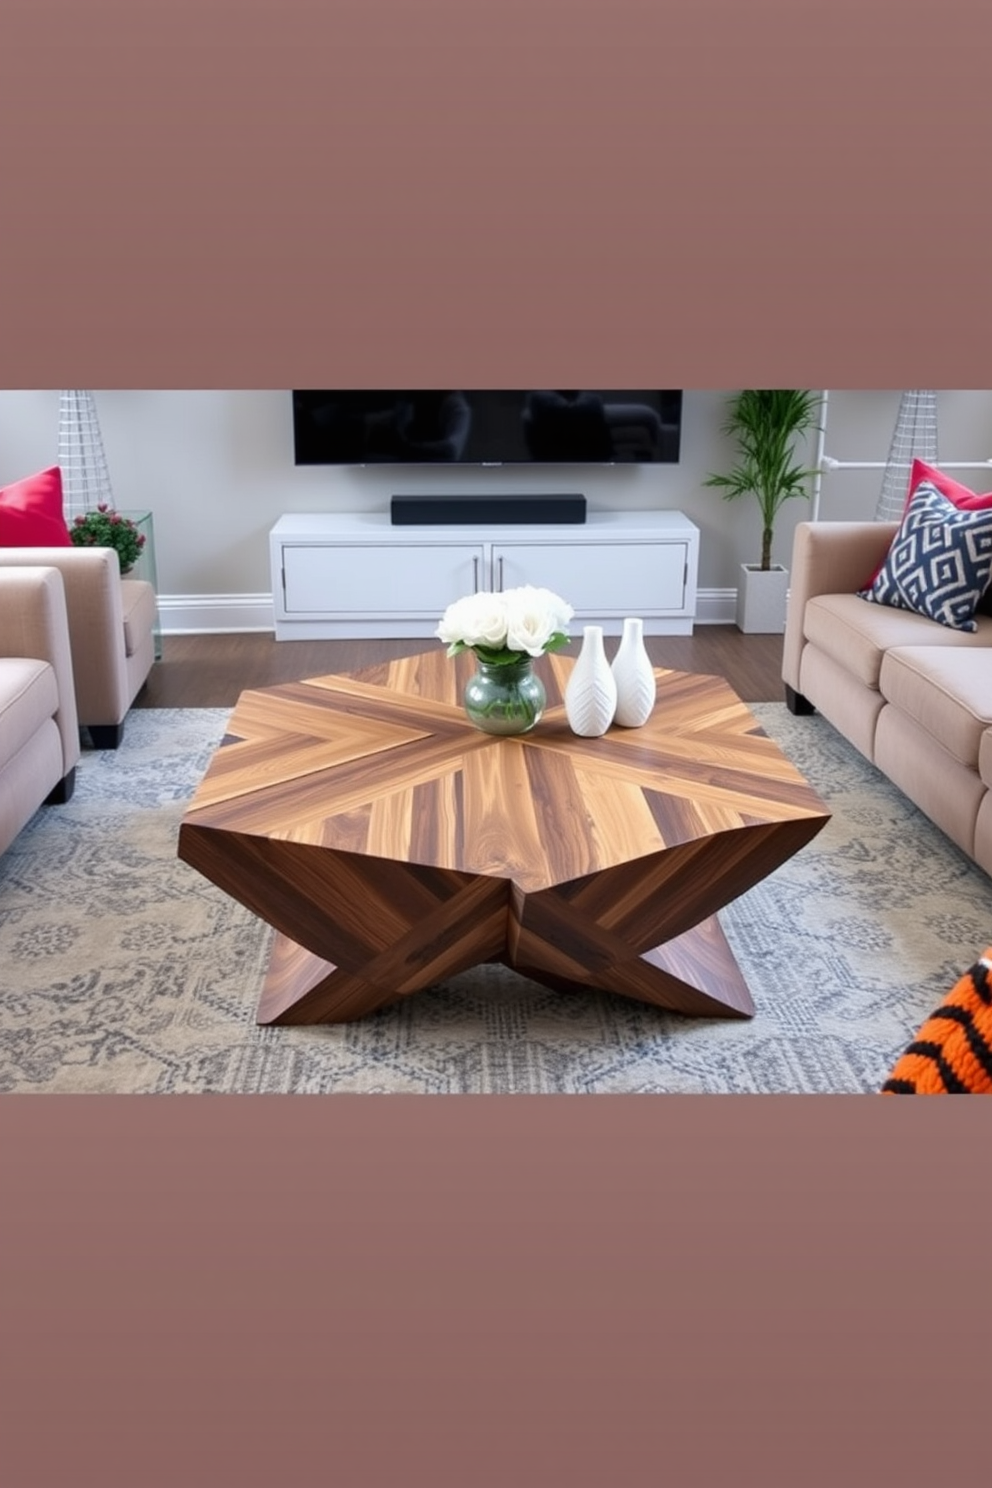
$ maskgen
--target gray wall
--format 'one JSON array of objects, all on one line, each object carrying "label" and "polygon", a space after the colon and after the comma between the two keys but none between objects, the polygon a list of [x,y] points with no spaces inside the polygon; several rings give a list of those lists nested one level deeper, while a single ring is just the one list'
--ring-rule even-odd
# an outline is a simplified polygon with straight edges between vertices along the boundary
[{"label": "gray wall", "polygon": [[[720,431],[728,392],[688,391],[685,397],[682,459],[677,467],[590,469],[553,475],[545,471],[446,470],[398,476],[385,470],[295,469],[292,458],[290,399],[287,391],[96,390],[96,401],[116,505],[125,508],[150,508],[154,513],[159,590],[165,596],[261,595],[270,593],[267,533],[284,511],[386,509],[392,491],[445,490],[571,489],[585,491],[591,505],[618,509],[681,508],[701,527],[700,591],[735,590],[739,564],[758,558],[760,531],[756,507],[750,500],[729,504],[701,484],[709,472],[726,469],[733,454]],[[58,391],[0,390],[0,486],[57,461]],[[830,392],[825,453],[841,460],[886,460],[900,393],[871,390]],[[992,391],[949,391],[939,394],[940,456],[948,462],[992,457]],[[872,517],[882,473],[846,471],[823,476],[820,516],[831,519]],[[779,521],[774,558],[788,564],[794,525],[810,513],[807,501],[788,502]],[[992,488],[992,472],[966,471],[958,477],[982,490]]]}]

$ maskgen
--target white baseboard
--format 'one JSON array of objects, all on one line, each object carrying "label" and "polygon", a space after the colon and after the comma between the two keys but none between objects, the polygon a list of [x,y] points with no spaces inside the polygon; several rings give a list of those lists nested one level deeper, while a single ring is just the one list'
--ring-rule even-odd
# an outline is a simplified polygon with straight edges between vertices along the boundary
[{"label": "white baseboard", "polygon": [[[257,632],[274,632],[275,622],[272,594],[219,594],[215,595],[158,595],[158,602],[161,632],[165,635],[215,634]],[[736,611],[736,589],[708,590],[697,591],[696,625],[734,624]]]},{"label": "white baseboard", "polygon": [[213,634],[274,631],[274,608],[271,594],[186,595],[160,595],[158,599],[160,629],[164,635]]},{"label": "white baseboard", "polygon": [[697,593],[697,603],[695,625],[736,625],[736,605],[737,593],[736,589],[699,589]]}]

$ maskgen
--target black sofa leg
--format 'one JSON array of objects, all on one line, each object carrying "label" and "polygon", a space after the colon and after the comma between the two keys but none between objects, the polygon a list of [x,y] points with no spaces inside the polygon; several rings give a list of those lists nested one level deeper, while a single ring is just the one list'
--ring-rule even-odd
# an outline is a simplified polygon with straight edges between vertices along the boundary
[{"label": "black sofa leg", "polygon": [[798,716],[815,714],[816,710],[806,697],[795,690],[788,684],[784,684],[785,688],[785,698],[788,709],[794,715]]},{"label": "black sofa leg", "polygon": [[74,791],[76,771],[74,766],[57,784],[45,799],[44,805],[59,805],[66,804],[71,798]]},{"label": "black sofa leg", "polygon": [[124,722],[112,725],[87,725],[92,747],[98,750],[114,750],[118,748],[122,741],[124,730]]}]

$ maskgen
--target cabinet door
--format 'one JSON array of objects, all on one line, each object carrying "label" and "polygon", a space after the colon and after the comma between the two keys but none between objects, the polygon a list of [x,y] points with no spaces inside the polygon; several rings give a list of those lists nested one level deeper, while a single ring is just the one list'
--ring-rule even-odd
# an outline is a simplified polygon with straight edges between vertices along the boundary
[{"label": "cabinet door", "polygon": [[607,617],[635,614],[643,617],[685,611],[689,553],[686,541],[574,543],[568,546],[558,543],[496,544],[493,550],[493,587],[506,589],[526,584],[550,588],[572,606],[577,616],[592,615]]},{"label": "cabinet door", "polygon": [[483,545],[434,545],[405,542],[393,544],[284,544],[282,551],[285,614],[292,616],[358,615],[370,617],[411,616],[440,616],[450,602],[483,586]]}]

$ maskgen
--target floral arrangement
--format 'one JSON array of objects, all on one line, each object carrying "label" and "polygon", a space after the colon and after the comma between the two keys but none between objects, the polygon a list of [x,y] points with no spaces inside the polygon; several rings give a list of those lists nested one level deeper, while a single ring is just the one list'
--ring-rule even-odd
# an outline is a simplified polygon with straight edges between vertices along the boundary
[{"label": "floral arrangement", "polygon": [[104,502],[94,509],[75,517],[69,532],[72,543],[77,546],[99,546],[114,548],[118,555],[121,573],[126,574],[138,559],[145,544],[146,539],[131,519],[123,516]]},{"label": "floral arrangement", "polygon": [[471,649],[480,661],[489,665],[513,665],[546,652],[560,649],[569,643],[567,625],[573,614],[572,607],[551,591],[529,585],[500,592],[478,591],[450,604],[434,634],[447,645],[447,655],[451,657]]}]

